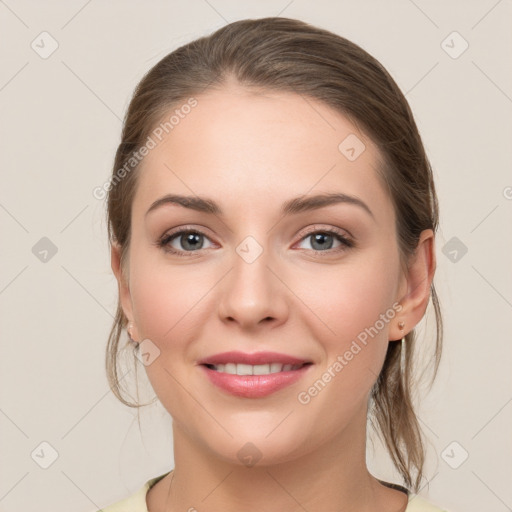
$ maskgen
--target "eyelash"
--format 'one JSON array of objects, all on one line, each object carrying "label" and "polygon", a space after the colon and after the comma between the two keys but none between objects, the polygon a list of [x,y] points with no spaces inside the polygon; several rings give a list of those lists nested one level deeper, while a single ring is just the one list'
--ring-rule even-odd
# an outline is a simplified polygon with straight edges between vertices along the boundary
[{"label": "eyelash", "polygon": [[[305,239],[314,234],[324,234],[333,235],[343,245],[337,248],[324,251],[320,251],[312,249],[302,249],[305,250],[312,250],[315,254],[316,257],[332,256],[333,253],[338,253],[355,247],[354,241],[343,235],[341,231],[332,228],[324,230],[313,227],[307,231],[300,241]],[[179,257],[189,257],[193,254],[199,252],[201,249],[197,251],[182,251],[172,248],[169,244],[173,239],[185,234],[199,234],[207,238],[209,237],[199,229],[183,228],[182,229],[163,235],[155,244],[166,252]]]}]

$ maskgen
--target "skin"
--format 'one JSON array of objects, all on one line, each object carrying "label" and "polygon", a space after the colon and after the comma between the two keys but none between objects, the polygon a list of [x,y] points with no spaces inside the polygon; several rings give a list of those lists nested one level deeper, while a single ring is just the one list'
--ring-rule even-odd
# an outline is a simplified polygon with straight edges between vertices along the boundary
[{"label": "skin", "polygon": [[[196,510],[261,512],[317,510],[370,511],[405,511],[407,496],[378,482],[365,467],[367,398],[384,362],[388,341],[400,339],[423,318],[436,265],[433,231],[423,231],[416,253],[406,273],[400,268],[393,204],[376,176],[378,149],[348,119],[320,102],[289,93],[257,92],[232,83],[197,97],[198,105],[144,158],[131,216],[132,238],[128,276],[121,273],[118,246],[112,246],[112,263],[125,316],[133,323],[132,336],[135,340],[149,339],[161,352],[145,369],[156,394],[173,419],[175,469],[171,488],[169,474],[147,493],[148,512]],[[230,350],[253,352],[268,350],[294,355],[315,362],[307,378],[264,398],[241,398],[230,395],[211,384],[197,365],[200,358]],[[396,302],[403,307],[308,404],[300,404],[296,395],[312,385],[363,330],[374,324]],[[340,192],[359,197],[373,211],[373,217],[355,205],[337,204],[284,217],[279,212],[282,203],[296,196]],[[212,215],[169,203],[144,216],[152,202],[168,193],[209,197],[221,205],[224,215]],[[180,226],[199,229],[206,234],[192,250],[179,234],[169,245],[188,254],[180,258],[155,245],[160,236]],[[323,250],[305,230],[314,226],[320,233],[336,227],[354,240],[357,246],[336,251],[342,245],[334,236]],[[337,147],[352,132],[367,146],[355,161],[349,161]],[[259,243],[264,252],[250,264],[235,249],[249,234]],[[249,441],[261,452],[261,459],[252,467],[245,466],[236,453]],[[398,322],[405,321],[405,330],[399,330]]]}]

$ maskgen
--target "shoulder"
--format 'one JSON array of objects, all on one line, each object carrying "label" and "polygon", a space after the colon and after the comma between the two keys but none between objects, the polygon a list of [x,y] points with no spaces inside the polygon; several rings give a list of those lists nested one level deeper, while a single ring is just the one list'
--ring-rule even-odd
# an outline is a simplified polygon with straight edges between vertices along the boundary
[{"label": "shoulder", "polygon": [[441,508],[429,502],[425,499],[418,495],[411,493],[409,497],[408,505],[405,512],[451,512],[443,508]]},{"label": "shoulder", "polygon": [[116,502],[94,512],[148,512],[147,508],[146,499],[147,494],[150,488],[154,485],[161,479],[165,477],[168,473],[165,473],[149,480],[141,487],[136,492],[120,501]]},{"label": "shoulder", "polygon": [[146,502],[146,495],[149,489],[148,481],[138,491],[131,495],[121,500],[103,508],[96,512],[148,512]]},{"label": "shoulder", "polygon": [[378,479],[379,482],[385,486],[393,489],[398,490],[406,494],[408,499],[407,506],[404,512],[451,512],[444,508],[440,508],[436,505],[429,502],[424,498],[412,492],[408,489],[398,484],[387,482],[383,480]]}]

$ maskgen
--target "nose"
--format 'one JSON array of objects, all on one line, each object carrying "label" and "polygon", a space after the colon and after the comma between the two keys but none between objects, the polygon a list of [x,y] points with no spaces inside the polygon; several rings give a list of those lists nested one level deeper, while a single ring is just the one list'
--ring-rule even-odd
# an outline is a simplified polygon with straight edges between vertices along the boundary
[{"label": "nose", "polygon": [[280,277],[267,250],[263,251],[254,261],[245,257],[243,252],[234,254],[232,268],[221,284],[219,291],[220,295],[218,310],[221,321],[236,323],[241,329],[253,330],[265,325],[274,328],[286,321],[288,315],[287,288]]}]

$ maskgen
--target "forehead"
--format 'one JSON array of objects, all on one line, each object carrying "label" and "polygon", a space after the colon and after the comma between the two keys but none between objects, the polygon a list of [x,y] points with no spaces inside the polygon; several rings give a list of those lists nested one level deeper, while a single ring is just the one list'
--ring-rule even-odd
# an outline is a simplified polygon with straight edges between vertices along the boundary
[{"label": "forehead", "polygon": [[[369,205],[376,217],[384,218],[393,214],[390,201],[377,176],[379,152],[373,142],[343,115],[319,101],[296,94],[253,90],[231,85],[196,97],[197,103],[188,114],[180,116],[160,141],[153,136],[157,145],[144,157],[139,170],[140,174],[133,212],[143,215],[151,203],[166,193],[207,196],[222,204],[225,211],[236,215],[241,204],[261,212],[277,208],[290,197],[308,194],[339,192],[357,196]],[[178,106],[174,106],[164,118],[164,122],[169,119]]]}]

